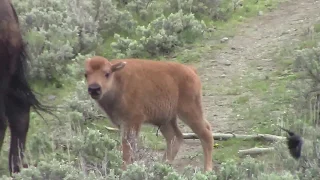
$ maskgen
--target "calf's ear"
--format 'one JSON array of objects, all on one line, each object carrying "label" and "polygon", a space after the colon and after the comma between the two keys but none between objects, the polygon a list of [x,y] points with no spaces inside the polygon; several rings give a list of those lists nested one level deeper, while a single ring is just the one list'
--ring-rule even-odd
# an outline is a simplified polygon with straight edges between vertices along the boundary
[{"label": "calf's ear", "polygon": [[127,62],[119,62],[117,63],[112,65],[111,67],[111,71],[114,72],[120,70],[125,67],[126,63]]}]

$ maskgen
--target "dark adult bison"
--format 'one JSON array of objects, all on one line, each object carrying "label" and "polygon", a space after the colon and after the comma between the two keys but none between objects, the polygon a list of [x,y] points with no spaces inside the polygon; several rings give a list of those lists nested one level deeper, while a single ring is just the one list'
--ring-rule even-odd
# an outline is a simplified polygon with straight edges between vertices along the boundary
[{"label": "dark adult bison", "polygon": [[26,71],[25,69],[27,57],[25,50],[25,47],[20,30],[18,18],[15,10],[10,0],[0,0],[0,149],[1,149],[8,124],[11,131],[11,140],[9,156],[9,166],[10,174],[20,171],[20,165],[23,159],[23,155],[25,148],[26,138],[29,126],[29,122],[30,108],[33,107],[38,112],[37,110],[42,110],[48,112],[48,107],[44,106],[37,100],[28,83],[26,77]]}]

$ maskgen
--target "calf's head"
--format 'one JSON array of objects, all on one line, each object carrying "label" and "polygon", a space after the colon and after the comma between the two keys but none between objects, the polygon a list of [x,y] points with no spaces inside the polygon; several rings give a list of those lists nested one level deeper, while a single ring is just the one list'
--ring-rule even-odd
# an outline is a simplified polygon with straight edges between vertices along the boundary
[{"label": "calf's head", "polygon": [[89,58],[85,61],[85,76],[87,84],[89,94],[93,99],[98,100],[104,96],[102,95],[104,95],[113,89],[114,83],[114,72],[118,71],[125,67],[126,63],[127,62],[118,62],[113,64],[106,59],[102,57],[98,56],[93,56],[95,57]]}]

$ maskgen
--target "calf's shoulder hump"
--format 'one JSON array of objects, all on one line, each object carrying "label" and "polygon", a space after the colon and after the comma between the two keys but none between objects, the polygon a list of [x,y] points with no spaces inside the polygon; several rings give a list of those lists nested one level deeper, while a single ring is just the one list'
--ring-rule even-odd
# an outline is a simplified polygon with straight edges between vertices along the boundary
[{"label": "calf's shoulder hump", "polygon": [[128,66],[123,69],[126,71],[137,71],[137,73],[140,73],[141,71],[146,72],[162,72],[171,73],[176,76],[183,75],[197,76],[197,72],[196,68],[190,65],[187,65],[176,62],[166,61],[159,61],[143,59],[116,59],[112,61],[112,65],[113,64],[123,61],[126,62],[126,66]]}]

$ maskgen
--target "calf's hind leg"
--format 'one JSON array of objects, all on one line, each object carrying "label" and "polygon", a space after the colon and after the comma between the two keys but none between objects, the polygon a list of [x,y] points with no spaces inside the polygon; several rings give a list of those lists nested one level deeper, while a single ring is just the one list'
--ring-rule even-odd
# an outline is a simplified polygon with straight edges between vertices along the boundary
[{"label": "calf's hind leg", "polygon": [[171,164],[178,152],[182,142],[183,142],[183,136],[181,132],[178,127],[176,118],[174,118],[166,124],[161,126],[160,125],[160,130],[164,137],[166,141],[167,147],[163,157],[163,161],[167,161],[170,165]]},{"label": "calf's hind leg", "polygon": [[192,130],[199,138],[201,142],[203,148],[204,156],[204,170],[207,171],[211,171],[213,165],[212,160],[213,142],[214,142],[211,129],[211,126],[208,121],[206,121],[203,117],[203,115],[200,95],[198,98],[194,99],[190,98],[186,98],[186,100],[179,102],[180,105],[178,110],[178,114],[181,120],[189,126]]}]

